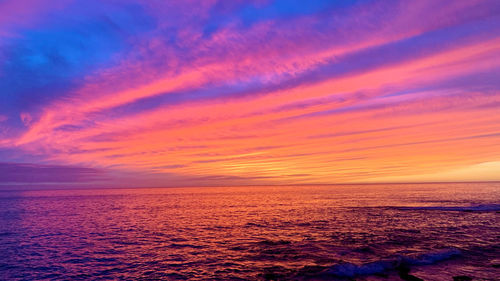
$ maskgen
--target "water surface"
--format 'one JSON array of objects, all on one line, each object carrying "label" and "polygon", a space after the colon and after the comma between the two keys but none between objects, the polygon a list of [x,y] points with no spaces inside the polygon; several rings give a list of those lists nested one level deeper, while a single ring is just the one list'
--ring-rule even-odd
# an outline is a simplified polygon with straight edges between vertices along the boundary
[{"label": "water surface", "polygon": [[0,191],[0,280],[106,279],[227,280],[284,279],[311,280],[400,280],[401,269],[410,270],[410,274],[426,280],[452,280],[452,276],[465,275],[481,280],[498,280],[500,259],[500,183],[476,183],[472,184],[436,184],[312,186],[127,189],[33,191]]}]

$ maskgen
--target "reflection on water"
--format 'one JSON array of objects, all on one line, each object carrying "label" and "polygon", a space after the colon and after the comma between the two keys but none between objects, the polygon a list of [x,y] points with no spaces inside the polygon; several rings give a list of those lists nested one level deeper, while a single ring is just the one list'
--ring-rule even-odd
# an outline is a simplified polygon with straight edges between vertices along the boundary
[{"label": "reflection on water", "polygon": [[370,185],[332,186],[137,189],[0,192],[0,280],[37,279],[190,279],[246,279],[345,280],[353,277],[357,280],[399,280],[408,273],[426,280],[452,280],[452,276],[463,275],[498,281],[500,257],[500,184],[482,184]]}]

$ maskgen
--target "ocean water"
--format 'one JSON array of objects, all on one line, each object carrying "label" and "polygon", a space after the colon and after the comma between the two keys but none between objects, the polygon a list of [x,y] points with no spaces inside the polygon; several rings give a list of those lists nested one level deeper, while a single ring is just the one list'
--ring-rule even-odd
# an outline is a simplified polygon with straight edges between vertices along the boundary
[{"label": "ocean water", "polygon": [[451,280],[455,276],[468,276],[476,280],[500,280],[500,183],[472,183],[466,184],[291,186],[192,188],[73,190],[39,191],[0,191],[0,280],[368,280],[412,280],[416,277],[426,280]]}]

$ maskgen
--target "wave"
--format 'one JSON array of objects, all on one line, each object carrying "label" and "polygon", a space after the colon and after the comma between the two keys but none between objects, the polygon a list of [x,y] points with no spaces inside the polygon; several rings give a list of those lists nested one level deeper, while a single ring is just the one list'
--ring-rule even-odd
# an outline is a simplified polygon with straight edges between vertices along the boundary
[{"label": "wave", "polygon": [[186,244],[176,243],[172,243],[168,246],[171,248],[178,248],[176,249],[183,248],[190,248],[199,249],[204,247],[200,245]]},{"label": "wave", "polygon": [[453,248],[434,252],[426,253],[414,256],[399,256],[392,258],[358,265],[350,263],[345,263],[334,265],[320,274],[335,277],[350,278],[362,275],[369,275],[380,274],[389,271],[416,265],[428,265],[453,258],[461,255],[460,250]]},{"label": "wave", "polygon": [[399,207],[391,207],[389,208],[394,208],[400,210],[425,210],[448,211],[452,211],[473,212],[477,212],[496,211],[500,211],[500,204],[484,204],[486,205],[466,206],[421,206]]}]

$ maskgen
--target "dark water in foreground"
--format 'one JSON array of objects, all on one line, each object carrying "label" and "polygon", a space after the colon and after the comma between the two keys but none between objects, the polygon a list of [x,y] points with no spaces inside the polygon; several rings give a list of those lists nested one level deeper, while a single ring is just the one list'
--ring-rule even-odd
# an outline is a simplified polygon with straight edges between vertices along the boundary
[{"label": "dark water in foreground", "polygon": [[401,268],[409,268],[411,274],[426,280],[452,280],[452,276],[465,275],[481,280],[500,280],[500,184],[482,184],[371,185],[343,186],[195,188],[0,192],[0,280],[82,279],[160,279],[169,280],[246,279],[343,280],[400,280]]}]

